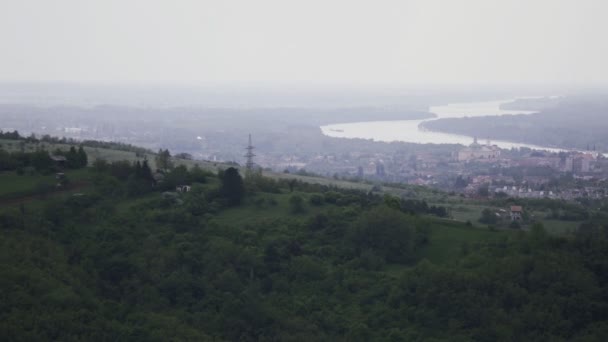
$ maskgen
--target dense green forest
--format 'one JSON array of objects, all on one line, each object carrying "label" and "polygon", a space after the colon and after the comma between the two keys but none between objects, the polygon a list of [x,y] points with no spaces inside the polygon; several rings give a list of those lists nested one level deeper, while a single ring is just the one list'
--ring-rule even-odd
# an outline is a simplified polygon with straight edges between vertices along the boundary
[{"label": "dense green forest", "polygon": [[[573,235],[550,236],[540,223],[528,229],[489,229],[446,219],[445,207],[429,206],[424,200],[412,200],[291,180],[274,180],[255,173],[243,175],[233,167],[215,173],[196,167],[165,165],[167,169],[153,172],[145,159],[136,163],[95,161],[92,166],[73,174],[87,184],[76,191],[49,194],[21,201],[0,202],[0,337],[9,341],[80,340],[145,341],[373,341],[450,340],[466,341],[527,340],[557,341],[562,340],[603,341],[608,334],[608,231],[605,206],[590,215]],[[3,173],[17,173],[18,166]],[[46,172],[44,167],[31,172]]]},{"label": "dense green forest", "polygon": [[[452,118],[426,122],[424,126],[429,129],[443,132],[476,136],[483,139],[487,139],[514,141],[545,146],[580,149],[596,149],[600,151],[608,151],[608,122],[605,118],[605,114],[608,110],[608,102],[602,98],[579,98],[575,97],[565,99],[548,107],[542,107],[542,103],[532,102],[529,110],[540,109],[539,113],[524,115],[509,115],[485,117]],[[520,101],[510,106],[504,106],[508,109],[514,108],[521,109],[526,108],[527,101]]]}]

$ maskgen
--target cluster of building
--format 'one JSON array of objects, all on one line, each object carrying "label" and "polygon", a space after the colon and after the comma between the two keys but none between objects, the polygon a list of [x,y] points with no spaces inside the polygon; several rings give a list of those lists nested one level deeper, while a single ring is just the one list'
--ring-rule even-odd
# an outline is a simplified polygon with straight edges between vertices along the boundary
[{"label": "cluster of building", "polygon": [[588,173],[601,172],[599,160],[600,154],[596,152],[574,152],[554,153],[534,152],[526,156],[514,158],[508,155],[501,155],[501,150],[498,146],[489,144],[485,145],[479,144],[476,138],[473,144],[454,153],[454,158],[459,162],[469,162],[486,163],[509,167],[548,167],[563,172],[571,172],[577,174],[584,174]]},{"label": "cluster of building", "polygon": [[466,162],[479,160],[484,161],[489,161],[491,162],[496,161],[500,158],[501,150],[495,145],[491,145],[489,141],[488,144],[484,145],[478,143],[477,138],[474,138],[474,142],[469,146],[462,149],[454,153],[455,159],[460,162]]},{"label": "cluster of building", "polygon": [[571,200],[579,198],[600,199],[607,197],[608,193],[602,186],[586,186],[560,189],[559,191],[547,190],[536,190],[530,187],[524,186],[489,186],[489,194],[496,197],[529,198],[539,199],[541,198],[558,199]]},{"label": "cluster of building", "polygon": [[[462,149],[456,153],[458,161],[466,163],[462,175],[466,176],[468,181],[463,193],[470,195],[505,196],[519,198],[556,198],[569,200],[583,197],[596,199],[603,198],[608,195],[604,189],[604,185],[608,179],[608,159],[596,152],[567,152],[555,153],[532,151],[523,154],[510,151],[501,154],[501,150],[495,146],[478,144],[476,140],[471,146]],[[511,176],[499,171],[506,169],[510,170]],[[563,177],[570,174],[571,178]],[[479,166],[486,164],[485,168]]]},{"label": "cluster of building", "polygon": [[[601,182],[608,179],[608,159],[596,152],[564,152],[560,153],[528,150],[504,150],[490,143],[482,144],[475,139],[471,145],[455,150],[451,147],[415,153],[395,153],[391,155],[378,153],[351,152],[340,154],[321,154],[308,158],[291,156],[274,163],[268,160],[273,168],[287,169],[293,172],[302,169],[327,176],[337,176],[348,179],[364,179],[388,182],[396,182],[438,187],[444,190],[457,191],[472,196],[501,196],[531,198],[556,198],[571,199],[580,197],[601,198],[605,196]],[[568,183],[555,181],[568,175],[577,182]]]}]

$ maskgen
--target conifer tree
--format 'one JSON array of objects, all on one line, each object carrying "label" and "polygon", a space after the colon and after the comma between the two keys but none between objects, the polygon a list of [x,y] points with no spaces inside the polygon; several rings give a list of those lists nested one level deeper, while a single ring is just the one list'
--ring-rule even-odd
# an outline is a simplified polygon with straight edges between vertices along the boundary
[{"label": "conifer tree", "polygon": [[75,147],[71,146],[69,150],[65,156],[67,160],[67,166],[72,169],[75,169],[80,167],[80,163],[78,153]]},{"label": "conifer tree", "polygon": [[243,179],[236,168],[231,167],[221,174],[221,180],[222,184],[221,191],[222,195],[227,199],[230,205],[236,205],[240,203],[242,199],[245,194],[245,189]]},{"label": "conifer tree", "polygon": [[142,177],[143,179],[148,180],[154,182],[154,178],[151,170],[146,159],[144,159],[144,160],[141,167],[141,171]]},{"label": "conifer tree", "polygon": [[82,168],[87,166],[88,164],[88,157],[82,145],[80,145],[78,151],[77,151],[79,163],[79,166],[82,167]]},{"label": "conifer tree", "polygon": [[134,164],[134,173],[136,178],[138,179],[142,179],[142,166],[139,160]]}]

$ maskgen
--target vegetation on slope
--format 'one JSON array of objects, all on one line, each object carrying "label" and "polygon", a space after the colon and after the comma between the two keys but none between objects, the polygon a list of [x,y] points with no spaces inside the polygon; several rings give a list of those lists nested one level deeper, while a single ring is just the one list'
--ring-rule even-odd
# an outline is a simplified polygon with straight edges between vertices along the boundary
[{"label": "vegetation on slope", "polygon": [[[243,179],[235,168],[213,174],[200,168],[176,167],[165,172],[161,182],[143,163],[98,161],[90,168],[78,171],[87,186],[74,193],[4,205],[0,211],[0,335],[9,340],[117,340],[140,341],[191,340],[255,340],[278,341],[328,340],[358,341],[379,340],[600,340],[607,334],[608,246],[606,220],[595,215],[572,236],[552,237],[538,224],[530,232],[476,228],[432,215],[421,202],[297,181],[272,179],[253,174]],[[189,192],[175,192],[180,185],[191,185]]]}]

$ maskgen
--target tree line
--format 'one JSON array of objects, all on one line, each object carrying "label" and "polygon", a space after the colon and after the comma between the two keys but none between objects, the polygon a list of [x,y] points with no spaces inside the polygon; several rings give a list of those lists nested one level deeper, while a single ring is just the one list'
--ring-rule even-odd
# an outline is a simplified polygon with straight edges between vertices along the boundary
[{"label": "tree line", "polygon": [[10,132],[4,132],[0,130],[0,139],[15,140],[23,141],[31,143],[41,143],[74,145],[80,145],[95,148],[100,148],[124,151],[133,152],[141,156],[148,154],[153,154],[153,151],[140,147],[129,144],[117,142],[110,142],[86,139],[82,141],[76,140],[72,138],[60,137],[54,137],[47,134],[39,137],[33,133],[27,137],[20,134],[17,130]]},{"label": "tree line", "polygon": [[[424,259],[425,252],[442,245],[436,234],[454,229],[474,236],[476,229],[436,218],[426,202],[296,181],[271,179],[258,175],[243,178],[235,167],[213,173],[197,168],[174,167],[166,170],[151,170],[146,159],[138,162],[95,162],[88,171],[92,186],[80,194],[51,199],[35,206],[0,208],[0,335],[9,340],[118,340],[143,341],[190,340],[297,341],[320,340],[354,341],[467,340],[603,340],[608,329],[608,219],[596,216],[570,237],[549,236],[541,225],[533,225],[529,232],[517,231],[462,245],[456,257],[441,264]],[[191,185],[190,192],[176,193],[175,185]]]},{"label": "tree line", "polygon": [[[77,149],[72,145],[68,151],[57,150],[52,153],[45,150],[40,150],[32,152],[12,152],[6,151],[0,148],[0,171],[16,171],[19,173],[23,173],[28,169],[35,172],[48,173],[62,170],[63,168],[76,169],[83,168],[88,165],[88,157],[82,146]],[[53,157],[65,157],[60,161],[54,160]]]}]

